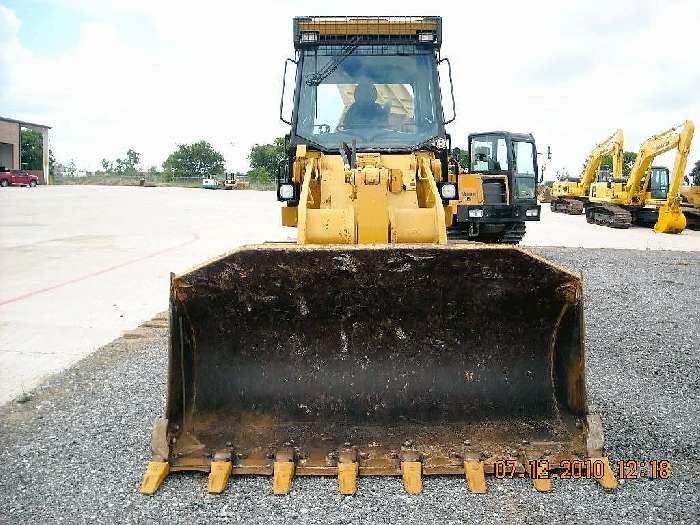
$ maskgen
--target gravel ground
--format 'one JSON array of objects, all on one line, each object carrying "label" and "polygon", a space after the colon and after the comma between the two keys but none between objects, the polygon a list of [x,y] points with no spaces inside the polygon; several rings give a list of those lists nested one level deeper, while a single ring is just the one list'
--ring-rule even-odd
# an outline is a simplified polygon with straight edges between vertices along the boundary
[{"label": "gravel ground", "polygon": [[506,523],[598,523],[604,520],[619,522],[697,523],[700,515],[699,402],[700,253],[540,248],[534,251],[584,273],[588,343],[588,381],[590,410],[603,416],[609,456],[613,459],[669,459],[673,471],[670,480],[634,480],[625,482],[617,492],[606,493],[593,481],[556,481],[550,494],[537,494],[527,480],[490,481],[488,495],[471,495],[460,477],[426,477],[424,494],[416,498],[405,495],[399,478],[361,478],[357,497],[339,497],[334,478],[297,477],[291,497],[273,497],[270,477],[233,477],[225,494],[218,496],[207,495],[205,474],[177,474],[169,477],[154,498],[140,495],[137,490],[149,453],[149,437],[154,417],[163,413],[166,331],[160,319],[110,344],[63,373],[51,378],[20,403],[15,401],[0,408],[0,523],[152,523],[214,523],[218,522],[273,523]]}]

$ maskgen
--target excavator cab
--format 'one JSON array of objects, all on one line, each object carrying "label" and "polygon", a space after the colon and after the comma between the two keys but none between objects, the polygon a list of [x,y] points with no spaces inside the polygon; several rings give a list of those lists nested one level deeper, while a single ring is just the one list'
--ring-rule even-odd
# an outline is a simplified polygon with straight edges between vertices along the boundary
[{"label": "excavator cab", "polygon": [[655,166],[651,168],[650,177],[648,188],[648,191],[650,195],[650,199],[655,200],[664,201],[668,198],[670,172],[668,168]]}]

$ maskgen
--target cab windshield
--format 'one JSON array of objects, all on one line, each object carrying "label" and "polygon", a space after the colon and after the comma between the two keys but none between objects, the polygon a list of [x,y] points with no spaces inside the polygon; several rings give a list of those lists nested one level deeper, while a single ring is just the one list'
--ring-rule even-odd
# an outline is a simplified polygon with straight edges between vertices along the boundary
[{"label": "cab windshield", "polygon": [[296,134],[325,148],[336,149],[344,143],[350,143],[355,140],[358,148],[412,148],[440,134],[442,114],[436,83],[435,64],[432,50],[409,46],[381,46],[381,55],[374,46],[359,46],[346,57],[342,46],[321,46],[303,53],[296,125]]}]

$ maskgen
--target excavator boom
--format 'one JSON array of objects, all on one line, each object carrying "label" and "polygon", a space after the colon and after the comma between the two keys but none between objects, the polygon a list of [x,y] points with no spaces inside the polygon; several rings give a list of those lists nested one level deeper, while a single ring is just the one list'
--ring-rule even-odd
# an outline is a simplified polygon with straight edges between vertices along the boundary
[{"label": "excavator boom", "polygon": [[616,132],[597,145],[586,160],[582,174],[579,180],[570,180],[556,181],[552,187],[552,194],[554,198],[550,206],[553,211],[577,215],[583,212],[583,203],[587,200],[591,185],[597,175],[604,157],[608,155],[612,156],[613,179],[618,179],[622,177],[624,161],[624,137],[622,129],[618,129]]},{"label": "excavator boom", "polygon": [[[611,181],[594,183],[591,187],[589,200],[594,204],[585,210],[588,222],[603,224],[614,227],[628,228],[636,218],[648,215],[647,205],[659,205],[654,217],[656,222],[654,228],[656,232],[671,233],[681,233],[687,222],[681,210],[679,192],[694,131],[694,123],[689,120],[681,124],[649,138],[641,146],[628,178],[624,181],[617,179]],[[677,151],[668,191],[663,203],[659,204],[651,196],[649,191],[653,161],[657,156],[675,149]]]}]

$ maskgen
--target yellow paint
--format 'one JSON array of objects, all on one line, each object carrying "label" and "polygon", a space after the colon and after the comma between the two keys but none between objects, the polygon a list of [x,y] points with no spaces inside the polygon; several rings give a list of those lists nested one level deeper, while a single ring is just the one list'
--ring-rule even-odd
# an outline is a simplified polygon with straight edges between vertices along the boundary
[{"label": "yellow paint", "polygon": [[232,463],[229,461],[212,461],[211,468],[208,480],[208,489],[209,493],[216,494],[222,493],[226,486],[232,470]]},{"label": "yellow paint", "polygon": [[604,488],[609,490],[613,490],[618,488],[618,481],[615,477],[610,466],[609,461],[607,457],[602,457],[600,458],[593,458],[592,461],[595,462],[602,462],[603,466],[603,475],[601,478],[597,478],[598,483]]},{"label": "yellow paint", "polygon": [[349,463],[338,463],[338,485],[340,494],[345,495],[352,495],[356,494],[358,486],[358,482],[359,466],[357,462],[353,462]]},{"label": "yellow paint", "polygon": [[482,205],[484,202],[482,180],[481,175],[464,173],[458,175],[459,200],[457,202],[461,205]]},{"label": "yellow paint", "polygon": [[422,462],[406,461],[402,461],[401,466],[402,476],[404,488],[407,493],[413,495],[417,495],[421,493],[423,488],[422,479]]},{"label": "yellow paint", "polygon": [[297,226],[297,207],[290,207],[286,206],[281,208],[282,216],[282,226],[290,226],[292,227]]},{"label": "yellow paint", "polygon": [[433,20],[405,20],[391,21],[385,18],[378,17],[374,18],[331,17],[326,20],[313,20],[300,22],[299,27],[300,31],[315,31],[322,35],[336,35],[340,36],[353,35],[398,35],[415,36],[418,31],[437,31],[437,22]]},{"label": "yellow paint", "polygon": [[295,464],[290,461],[275,461],[273,465],[273,491],[275,495],[286,495],[290,493],[295,472]]},{"label": "yellow paint", "polygon": [[483,494],[487,492],[487,488],[485,478],[483,461],[468,460],[464,462],[465,476],[470,492],[479,494]]},{"label": "yellow paint", "polygon": [[552,482],[551,478],[531,478],[535,489],[539,492],[547,492],[551,491],[552,486]]},{"label": "yellow paint", "polygon": [[654,226],[654,231],[658,233],[671,233],[675,234],[680,233],[684,230],[687,224],[687,220],[680,207],[680,201],[676,199],[676,201],[662,205],[659,209],[659,215],[657,221]]},{"label": "yellow paint", "polygon": [[666,200],[659,210],[659,219],[655,227],[655,231],[669,233],[679,233],[685,228],[684,219],[680,210],[680,189],[694,132],[694,121],[688,120],[682,125],[667,130],[646,140],[641,146],[636,159],[625,182],[598,182],[591,185],[589,198],[593,202],[600,202],[623,206],[643,206],[647,204],[656,204],[649,197],[647,190],[651,179],[650,172],[653,161],[656,157],[673,149],[677,150],[673,168],[670,175],[668,195]]},{"label": "yellow paint", "polygon": [[356,168],[344,165],[340,155],[328,155],[304,148],[297,148],[297,156],[294,161],[293,177],[302,183],[298,208],[284,208],[296,211],[283,211],[282,219],[283,225],[296,225],[298,229],[297,244],[351,244],[428,243],[447,244],[446,225],[453,219],[450,210],[446,211],[438,194],[435,170],[441,170],[441,164],[431,151],[420,151],[410,154],[358,153]]},{"label": "yellow paint", "polygon": [[613,170],[612,177],[618,179],[622,177],[622,171],[624,163],[624,138],[622,129],[618,129],[615,133],[602,142],[597,144],[586,160],[580,181],[557,181],[553,183],[551,190],[552,197],[580,198],[588,197],[591,185],[597,175],[600,166],[604,157],[608,155],[612,155]]},{"label": "yellow paint", "polygon": [[169,472],[169,463],[164,461],[150,461],[147,466],[147,469],[142,481],[140,492],[146,495],[153,495],[159,488]]}]

